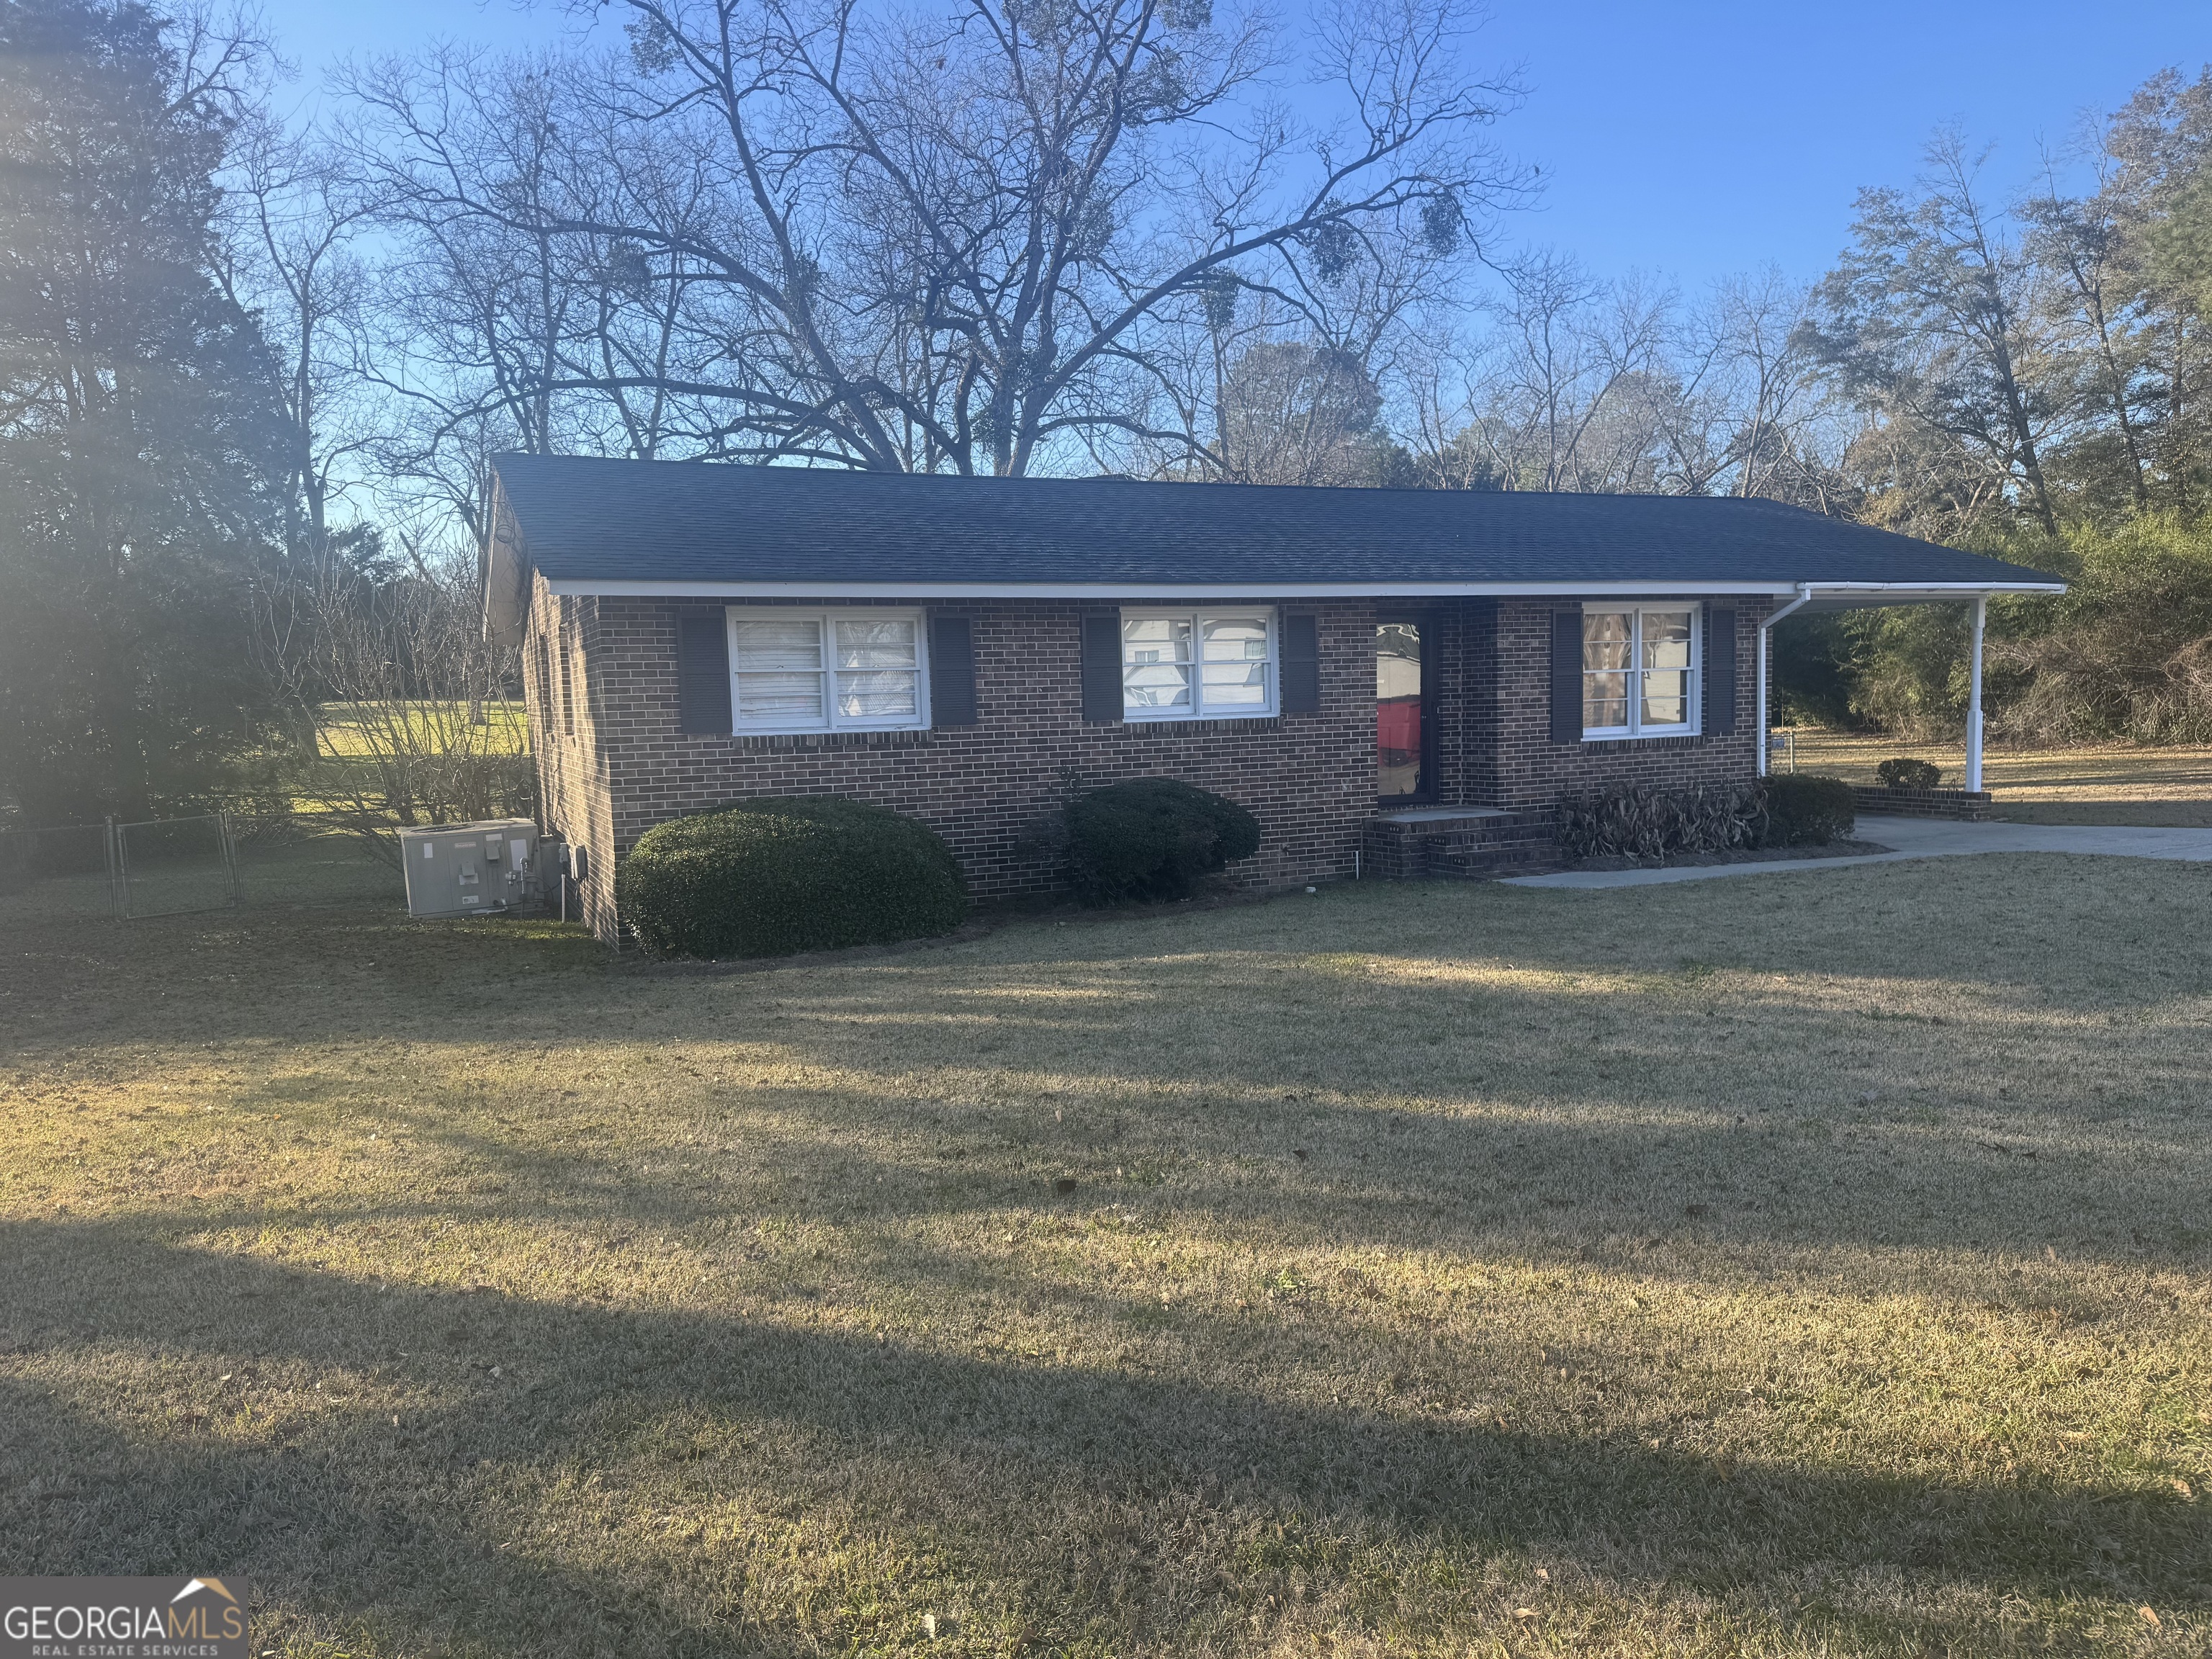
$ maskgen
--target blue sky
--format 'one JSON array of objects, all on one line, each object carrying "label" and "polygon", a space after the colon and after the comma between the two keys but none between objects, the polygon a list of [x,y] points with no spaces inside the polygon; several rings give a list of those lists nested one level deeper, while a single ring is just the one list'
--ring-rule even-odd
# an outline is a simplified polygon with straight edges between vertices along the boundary
[{"label": "blue sky", "polygon": [[[1782,3],[1495,0],[1492,17],[1469,48],[1477,65],[1520,64],[1532,90],[1525,106],[1498,129],[1504,148],[1540,169],[1547,185],[1540,209],[1513,216],[1508,236],[1574,252],[1602,276],[1641,270],[1695,287],[1720,276],[1774,263],[1796,278],[1818,276],[1844,242],[1854,191],[1863,184],[1909,185],[1929,132],[1948,120],[1998,146],[1988,175],[2001,197],[2014,193],[2038,173],[2039,144],[2064,143],[2084,110],[2110,110],[2158,68],[2177,64],[2192,76],[2212,58],[2212,7],[2203,0],[2015,0],[1966,4],[1939,0],[1782,0]],[[555,41],[574,27],[574,14],[560,5],[464,0],[266,0],[269,21],[309,85],[336,55],[404,51],[437,36],[505,46]]]}]

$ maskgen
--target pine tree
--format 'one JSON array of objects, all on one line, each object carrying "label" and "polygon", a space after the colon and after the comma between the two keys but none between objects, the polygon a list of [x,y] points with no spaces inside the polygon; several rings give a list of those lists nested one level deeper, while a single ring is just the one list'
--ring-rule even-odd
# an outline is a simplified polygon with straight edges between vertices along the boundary
[{"label": "pine tree", "polygon": [[251,662],[247,594],[276,514],[276,422],[254,327],[216,282],[217,174],[232,123],[221,77],[180,55],[144,6],[68,0],[0,0],[0,794],[29,823],[149,811],[204,789],[219,763],[256,741],[266,709]]}]

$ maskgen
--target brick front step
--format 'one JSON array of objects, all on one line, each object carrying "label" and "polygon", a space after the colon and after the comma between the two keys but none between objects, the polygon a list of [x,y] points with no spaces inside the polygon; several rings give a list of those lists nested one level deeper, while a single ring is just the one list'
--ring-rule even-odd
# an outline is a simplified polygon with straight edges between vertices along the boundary
[{"label": "brick front step", "polygon": [[1557,868],[1561,860],[1555,808],[1501,809],[1463,807],[1419,809],[1381,816],[1368,822],[1362,842],[1364,873],[1382,879],[1405,879],[1431,876],[1483,878]]}]

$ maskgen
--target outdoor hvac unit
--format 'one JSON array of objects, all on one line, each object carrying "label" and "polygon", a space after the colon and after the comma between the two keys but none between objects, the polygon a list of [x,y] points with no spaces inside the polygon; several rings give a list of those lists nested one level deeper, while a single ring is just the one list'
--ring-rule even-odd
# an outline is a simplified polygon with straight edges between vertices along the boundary
[{"label": "outdoor hvac unit", "polygon": [[505,819],[400,831],[409,913],[415,917],[439,917],[486,914],[515,909],[538,896],[538,826],[527,819]]}]

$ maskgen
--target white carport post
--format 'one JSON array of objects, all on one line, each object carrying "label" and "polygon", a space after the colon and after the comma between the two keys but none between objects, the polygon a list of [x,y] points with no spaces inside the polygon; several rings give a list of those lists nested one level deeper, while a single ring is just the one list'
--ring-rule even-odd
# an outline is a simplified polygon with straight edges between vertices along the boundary
[{"label": "white carport post", "polygon": [[1812,592],[1810,583],[1799,583],[1795,599],[1768,614],[1757,630],[1755,727],[1757,745],[1756,775],[1763,778],[1770,775],[1769,705],[1771,629],[1774,624],[1811,601]]},{"label": "white carport post", "polygon": [[1983,698],[1984,639],[1988,602],[1986,594],[1977,596],[1973,603],[1970,672],[1970,700],[1966,731],[1966,790],[1976,793],[1983,789],[1984,727]]}]

